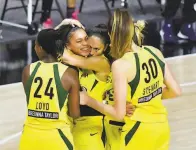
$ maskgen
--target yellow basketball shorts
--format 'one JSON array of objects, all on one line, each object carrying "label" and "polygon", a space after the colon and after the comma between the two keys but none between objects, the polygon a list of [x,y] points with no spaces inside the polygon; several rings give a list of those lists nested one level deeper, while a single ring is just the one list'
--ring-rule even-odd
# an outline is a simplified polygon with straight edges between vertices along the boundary
[{"label": "yellow basketball shorts", "polygon": [[70,128],[66,127],[61,129],[54,129],[48,130],[37,129],[25,126],[23,130],[23,132],[21,136],[19,150],[74,150],[73,142],[73,138],[71,133]]},{"label": "yellow basketball shorts", "polygon": [[120,150],[120,146],[121,132],[122,128],[125,123],[121,122],[117,122],[117,121],[110,120],[106,118],[105,120],[104,118],[104,123],[106,135],[106,146],[105,146],[106,148],[104,149],[109,150]]},{"label": "yellow basketball shorts", "polygon": [[124,125],[121,132],[121,146],[120,150],[168,150],[169,148],[170,132],[168,122],[156,123],[144,123],[137,121],[130,121]]},{"label": "yellow basketball shorts", "polygon": [[73,132],[74,145],[76,150],[105,150],[104,145],[104,138],[106,137],[103,137],[103,116],[84,116],[86,117],[81,117],[76,120],[75,119],[75,124],[73,127],[72,134]]}]

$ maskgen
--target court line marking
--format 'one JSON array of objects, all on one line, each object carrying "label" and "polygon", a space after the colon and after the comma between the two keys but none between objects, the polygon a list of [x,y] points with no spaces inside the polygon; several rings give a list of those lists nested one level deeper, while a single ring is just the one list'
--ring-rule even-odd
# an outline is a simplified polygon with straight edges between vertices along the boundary
[{"label": "court line marking", "polygon": [[190,86],[195,85],[196,85],[196,81],[194,82],[189,82],[181,84],[179,85],[182,87]]},{"label": "court line marking", "polygon": [[196,53],[192,53],[194,54],[189,54],[177,56],[165,58],[165,59],[169,61],[169,60],[173,60],[183,58],[193,57],[196,56]]},{"label": "court line marking", "polygon": [[3,139],[4,140],[0,140],[0,145],[2,145],[15,138],[21,135],[22,132],[17,132],[19,133],[16,133]]}]

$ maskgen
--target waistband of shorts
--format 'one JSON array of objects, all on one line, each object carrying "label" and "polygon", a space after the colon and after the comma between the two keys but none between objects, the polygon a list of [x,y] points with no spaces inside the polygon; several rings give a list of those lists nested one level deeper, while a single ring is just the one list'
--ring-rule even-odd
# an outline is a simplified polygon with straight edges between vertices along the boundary
[{"label": "waistband of shorts", "polygon": [[109,120],[109,124],[117,126],[124,126],[126,124],[124,122],[120,122],[112,120]]}]

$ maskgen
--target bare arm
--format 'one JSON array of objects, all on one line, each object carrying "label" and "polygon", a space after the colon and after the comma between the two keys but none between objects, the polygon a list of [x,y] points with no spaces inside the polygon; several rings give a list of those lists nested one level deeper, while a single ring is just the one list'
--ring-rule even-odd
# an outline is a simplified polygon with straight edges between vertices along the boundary
[{"label": "bare arm", "polygon": [[25,90],[26,83],[29,77],[30,71],[30,65],[29,65],[25,66],[25,68],[23,70],[22,75],[22,79],[23,87]]},{"label": "bare arm", "polygon": [[89,97],[83,93],[81,95],[81,100],[83,100],[87,99],[87,100],[86,104],[90,107],[91,107],[99,111],[104,114],[109,116],[116,120],[121,121],[122,121],[124,117],[126,114],[126,104],[127,86],[127,79],[126,75],[125,70],[122,66],[122,63],[120,62],[114,62],[112,66],[114,90],[114,100],[115,104],[113,106],[104,104],[93,99],[94,98]]},{"label": "bare arm", "polygon": [[110,65],[106,58],[102,57],[103,56],[88,57],[84,58],[86,57],[79,56],[74,54],[70,51],[69,50],[65,50],[63,56],[63,60],[64,62],[77,67],[89,70],[93,70],[97,72],[110,72]]},{"label": "bare arm", "polygon": [[181,95],[181,89],[179,85],[174,78],[167,64],[165,62],[165,71],[164,80],[164,84],[167,86],[163,88],[163,92],[162,97],[163,99],[174,98]]},{"label": "bare arm", "polygon": [[[80,113],[79,100],[80,100],[79,95],[79,86],[78,73],[75,69],[69,68],[68,68],[66,72],[65,74],[64,72],[63,79],[64,77],[63,82],[64,88],[67,90],[68,87],[69,89],[68,104],[69,114],[72,118],[76,118],[80,117]],[[69,82],[70,84],[69,88],[68,86],[67,88]]]}]

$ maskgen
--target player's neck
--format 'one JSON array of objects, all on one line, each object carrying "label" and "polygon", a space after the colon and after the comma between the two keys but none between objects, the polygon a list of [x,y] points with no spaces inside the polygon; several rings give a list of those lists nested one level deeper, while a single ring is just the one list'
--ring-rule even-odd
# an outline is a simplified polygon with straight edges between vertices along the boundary
[{"label": "player's neck", "polygon": [[127,53],[128,52],[137,52],[142,49],[140,48],[142,47],[140,47],[133,42],[132,43],[131,48],[127,48],[125,52]]},{"label": "player's neck", "polygon": [[133,52],[139,52],[137,51],[141,50],[141,47],[140,47],[133,42],[132,41],[132,45],[131,48]]},{"label": "player's neck", "polygon": [[46,57],[42,57],[41,61],[43,61],[45,63],[50,63],[57,62],[57,61],[54,57],[50,56],[44,56]]}]

